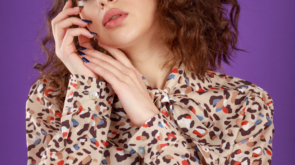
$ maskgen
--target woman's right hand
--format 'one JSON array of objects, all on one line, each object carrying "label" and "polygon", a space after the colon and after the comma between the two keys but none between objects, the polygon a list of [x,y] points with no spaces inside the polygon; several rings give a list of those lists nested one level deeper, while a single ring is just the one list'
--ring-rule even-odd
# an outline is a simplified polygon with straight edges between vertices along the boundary
[{"label": "woman's right hand", "polygon": [[[90,40],[93,36],[85,27],[88,23],[83,22],[81,19],[74,17],[70,17],[70,15],[75,15],[79,14],[81,10],[78,7],[72,8],[72,0],[68,0],[63,9],[51,22],[52,26],[53,34],[55,42],[55,52],[58,57],[64,64],[72,74],[77,74],[94,77],[98,79],[100,77],[84,65],[83,61],[76,52],[77,50],[73,40],[74,36],[78,36],[80,45],[88,49],[93,49],[91,45]],[[70,28],[71,25],[78,25],[78,28]]]}]

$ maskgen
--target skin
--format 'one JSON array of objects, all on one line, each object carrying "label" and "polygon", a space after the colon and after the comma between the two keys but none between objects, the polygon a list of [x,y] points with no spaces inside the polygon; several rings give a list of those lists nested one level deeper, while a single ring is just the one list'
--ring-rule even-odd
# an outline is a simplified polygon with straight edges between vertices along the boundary
[{"label": "skin", "polygon": [[[135,68],[145,77],[151,87],[163,89],[172,68],[161,70],[161,65],[171,57],[171,53],[166,49],[162,41],[159,37],[160,32],[155,18],[156,6],[156,0],[104,0],[89,0],[85,1],[78,1],[78,6],[85,6],[79,14],[82,19],[90,20],[93,22],[87,25],[89,30],[98,34],[95,38],[99,40],[103,44],[116,48],[122,51],[130,61]],[[128,12],[128,16],[122,24],[112,29],[105,28],[102,24],[103,17],[106,12],[113,8],[118,8],[124,11]],[[167,54],[168,52],[168,56],[163,56]]]},{"label": "skin", "polygon": [[[78,1],[78,5],[84,8],[78,12],[81,18],[87,20],[92,21],[92,23],[85,23],[81,20],[72,18],[56,27],[64,27],[74,23],[74,21],[81,21],[80,27],[87,27],[92,32],[97,33],[96,39],[99,40],[98,44],[112,55],[113,58],[99,51],[92,49],[89,38],[83,35],[79,35],[78,31],[92,35],[90,32],[83,28],[72,29],[68,30],[66,34],[70,35],[71,37],[66,36],[62,46],[72,44],[72,36],[78,35],[79,44],[88,49],[82,51],[86,54],[79,58],[86,58],[90,63],[83,62],[89,70],[93,72],[90,76],[98,77],[108,82],[120,100],[122,106],[133,124],[139,127],[160,112],[153,102],[147,89],[145,84],[142,80],[141,74],[145,76],[151,87],[156,88],[164,89],[168,77],[172,68],[161,70],[161,66],[166,60],[170,59],[171,53],[165,47],[162,41],[159,37],[161,33],[156,22],[155,16],[156,8],[156,0],[114,0],[110,1],[104,0],[84,0]],[[118,8],[127,12],[129,14],[122,24],[112,29],[105,28],[102,24],[104,14],[112,8]],[[72,7],[71,0],[65,6],[65,10]],[[72,57],[63,61],[70,61],[74,58]],[[79,74],[85,74],[84,72]]]}]

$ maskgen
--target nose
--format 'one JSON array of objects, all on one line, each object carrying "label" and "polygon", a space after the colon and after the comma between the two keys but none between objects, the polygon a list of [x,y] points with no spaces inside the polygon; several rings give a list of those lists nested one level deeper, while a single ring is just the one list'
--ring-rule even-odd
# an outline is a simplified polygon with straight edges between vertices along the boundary
[{"label": "nose", "polygon": [[119,0],[99,0],[98,2],[101,8],[102,10],[106,4],[107,5],[111,3],[115,3]]}]

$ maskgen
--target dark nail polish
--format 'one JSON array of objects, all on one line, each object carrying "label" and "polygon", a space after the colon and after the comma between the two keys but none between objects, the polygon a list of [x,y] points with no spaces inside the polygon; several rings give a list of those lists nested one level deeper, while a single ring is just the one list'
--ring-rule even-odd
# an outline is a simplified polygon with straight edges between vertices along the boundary
[{"label": "dark nail polish", "polygon": [[77,46],[78,49],[82,50],[86,50],[87,48],[81,46]]},{"label": "dark nail polish", "polygon": [[65,1],[68,2],[68,0]]},{"label": "dark nail polish", "polygon": [[87,63],[89,63],[89,60],[84,57],[82,57],[82,60]]},{"label": "dark nail polish", "polygon": [[91,34],[97,36],[97,34],[93,32],[90,31]]},{"label": "dark nail polish", "polygon": [[78,50],[77,51],[79,55],[84,56],[86,54]]},{"label": "dark nail polish", "polygon": [[79,8],[83,8],[85,6],[79,6]]},{"label": "dark nail polish", "polygon": [[82,21],[88,23],[92,23],[92,21],[83,19],[81,19]]},{"label": "dark nail polish", "polygon": [[98,42],[98,41],[95,37],[94,39],[93,37],[94,41]]}]

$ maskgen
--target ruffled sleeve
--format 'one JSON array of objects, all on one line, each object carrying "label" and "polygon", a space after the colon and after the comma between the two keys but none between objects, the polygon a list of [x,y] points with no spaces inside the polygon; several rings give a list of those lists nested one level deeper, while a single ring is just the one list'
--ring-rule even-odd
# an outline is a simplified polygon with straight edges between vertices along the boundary
[{"label": "ruffled sleeve", "polygon": [[184,97],[174,97],[177,101],[171,104],[166,104],[165,108],[160,109],[161,112],[144,123],[129,141],[129,145],[136,151],[137,151],[147,164],[180,164],[184,165],[191,164],[243,164],[247,165],[258,164],[270,164],[272,157],[272,142],[274,133],[273,116],[273,100],[267,92],[259,87],[255,87],[255,90],[250,90],[246,93],[240,93],[236,90],[223,90],[224,95],[215,94],[211,91],[201,95],[197,93]]},{"label": "ruffled sleeve", "polygon": [[45,86],[50,84],[45,80],[39,80],[31,87],[26,104],[26,132],[28,155],[28,165],[66,164],[82,164],[99,163],[104,160],[103,152],[107,144],[106,140],[110,122],[110,114],[114,96],[114,92],[109,84],[94,78],[75,74],[71,74],[69,82],[62,114],[54,102],[55,91],[49,88],[45,90]]}]

